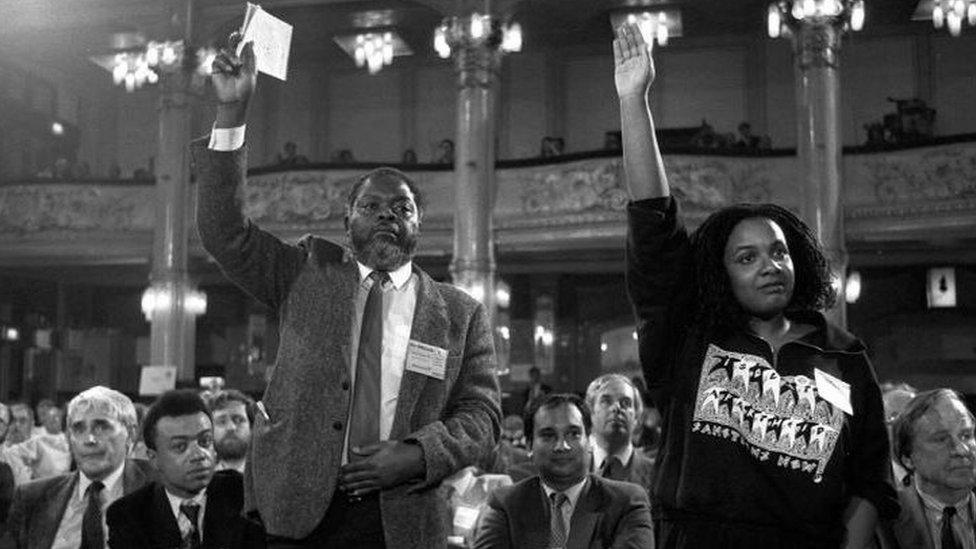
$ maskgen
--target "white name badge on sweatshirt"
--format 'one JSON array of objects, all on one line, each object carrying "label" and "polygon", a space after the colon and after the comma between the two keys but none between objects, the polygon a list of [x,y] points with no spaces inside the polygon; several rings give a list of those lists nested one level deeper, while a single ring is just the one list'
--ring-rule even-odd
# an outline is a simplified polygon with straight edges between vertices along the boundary
[{"label": "white name badge on sweatshirt", "polygon": [[448,354],[448,350],[422,343],[411,339],[408,345],[406,363],[406,370],[422,374],[441,380],[445,379],[446,363]]},{"label": "white name badge on sweatshirt", "polygon": [[836,407],[840,409],[849,415],[853,416],[850,395],[850,385],[847,383],[815,367],[814,372],[816,385],[819,396]]}]

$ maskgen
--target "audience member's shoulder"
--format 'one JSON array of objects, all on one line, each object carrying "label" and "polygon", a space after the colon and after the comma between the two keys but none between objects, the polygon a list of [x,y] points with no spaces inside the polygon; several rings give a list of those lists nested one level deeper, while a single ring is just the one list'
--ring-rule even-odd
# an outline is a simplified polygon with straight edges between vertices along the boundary
[{"label": "audience member's shoulder", "polygon": [[647,499],[647,494],[644,488],[634,483],[625,481],[621,481],[599,477],[595,475],[591,475],[590,480],[610,494],[618,494],[622,497],[631,498],[638,498]]},{"label": "audience member's shoulder", "polygon": [[41,479],[37,479],[29,481],[18,486],[16,486],[15,491],[20,493],[21,497],[28,498],[46,497],[46,495],[49,491],[57,489],[71,483],[75,480],[76,473],[70,472],[59,475]]},{"label": "audience member's shoulder", "polygon": [[505,505],[516,498],[524,497],[527,492],[532,492],[540,489],[540,481],[538,476],[533,476],[522,480],[514,484],[497,488],[491,492],[491,499],[500,504]]},{"label": "audience member's shoulder", "polygon": [[346,249],[338,244],[321,237],[309,234],[302,237],[297,244],[315,263],[321,265],[342,263],[345,257]]},{"label": "audience member's shoulder", "polygon": [[211,487],[218,487],[224,491],[243,494],[243,476],[239,471],[228,469],[215,472],[209,485]]}]

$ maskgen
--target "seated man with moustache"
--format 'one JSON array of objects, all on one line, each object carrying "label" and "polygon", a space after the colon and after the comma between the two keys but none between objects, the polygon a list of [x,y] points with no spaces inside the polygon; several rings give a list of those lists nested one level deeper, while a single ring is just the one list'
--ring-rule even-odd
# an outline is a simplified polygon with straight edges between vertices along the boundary
[{"label": "seated man with moustache", "polygon": [[539,470],[539,476],[533,476],[512,486],[499,489],[493,493],[477,531],[474,548],[481,549],[564,547],[568,549],[578,549],[603,547],[653,549],[654,541],[648,496],[643,489],[630,483],[612,480],[589,474],[589,449],[590,413],[582,398],[570,394],[550,394],[535,401],[526,412],[525,423],[526,433],[531,433],[532,458]]},{"label": "seated man with moustache", "polygon": [[899,486],[898,495],[902,514],[890,525],[894,536],[901,548],[956,549],[976,547],[976,497],[973,492],[976,485],[976,443],[974,418],[959,394],[951,389],[937,389],[921,393],[911,400],[895,421],[892,428],[895,457],[910,474],[910,483],[906,486]]},{"label": "seated man with moustache", "polygon": [[14,546],[20,549],[104,549],[106,535],[103,518],[106,508],[118,498],[139,488],[148,481],[151,474],[147,462],[126,459],[137,427],[135,410],[130,398],[116,391],[99,385],[77,395],[68,403],[68,428],[70,449],[77,467],[77,471],[30,482],[17,487],[12,502],[8,526]]},{"label": "seated man with moustache", "polygon": [[216,455],[214,449],[212,416],[203,399],[193,390],[175,390],[162,394],[148,411],[144,420],[143,433],[149,458],[157,470],[158,479],[114,503],[108,510],[107,519],[109,531],[108,546],[112,549],[145,549],[264,548],[264,531],[241,516],[243,501],[243,478],[237,471],[222,471],[215,474]]},{"label": "seated man with moustache", "polygon": [[635,449],[633,442],[633,437],[643,413],[643,404],[641,395],[631,380],[621,374],[606,374],[593,380],[586,390],[586,402],[592,412],[592,428],[591,440],[593,452],[592,471],[602,477],[634,483],[642,487],[650,494],[654,461]]}]

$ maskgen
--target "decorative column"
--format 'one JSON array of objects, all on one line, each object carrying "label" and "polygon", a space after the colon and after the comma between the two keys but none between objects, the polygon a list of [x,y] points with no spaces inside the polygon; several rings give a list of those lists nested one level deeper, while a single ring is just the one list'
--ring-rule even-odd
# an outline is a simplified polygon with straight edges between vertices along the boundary
[{"label": "decorative column", "polygon": [[183,21],[183,42],[167,44],[171,50],[163,56],[170,63],[160,64],[159,130],[156,169],[156,200],[151,283],[143,295],[142,308],[150,325],[150,364],[157,366],[177,366],[177,381],[192,382],[195,377],[195,317],[205,311],[206,297],[194,287],[187,272],[187,238],[190,167],[188,144],[192,136],[191,111],[194,62],[185,62],[184,56],[194,55],[189,45],[192,34],[193,0],[186,0]]},{"label": "decorative column", "polygon": [[797,123],[798,135],[797,146],[802,198],[801,215],[820,241],[830,262],[838,292],[836,305],[825,313],[840,326],[846,326],[846,304],[844,300],[844,288],[848,259],[845,243],[841,163],[842,137],[840,118],[840,89],[839,56],[842,34],[847,29],[860,30],[864,19],[863,0],[805,0],[772,4],[769,8],[769,34],[774,37],[781,33],[792,36],[794,49]]},{"label": "decorative column", "polygon": [[517,25],[504,26],[490,15],[473,12],[466,15],[447,18],[435,32],[434,47],[442,57],[454,56],[458,89],[456,137],[454,163],[455,175],[454,254],[450,267],[454,283],[485,304],[493,318],[495,313],[495,276],[496,266],[494,254],[493,214],[496,190],[494,166],[495,158],[495,116],[498,74],[503,51],[518,51],[521,47],[521,32]]}]

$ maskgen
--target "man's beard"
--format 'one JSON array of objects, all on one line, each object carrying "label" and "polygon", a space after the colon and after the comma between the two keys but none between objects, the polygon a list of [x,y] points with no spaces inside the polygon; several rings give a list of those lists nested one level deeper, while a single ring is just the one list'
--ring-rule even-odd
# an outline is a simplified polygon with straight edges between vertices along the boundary
[{"label": "man's beard", "polygon": [[392,240],[388,237],[374,237],[372,232],[364,235],[351,230],[351,238],[353,250],[357,260],[366,265],[375,269],[389,271],[397,268],[410,261],[418,243],[418,235],[400,232]]},{"label": "man's beard", "polygon": [[243,459],[246,455],[249,444],[247,440],[243,440],[235,435],[225,435],[222,439],[215,441],[215,448],[218,458],[222,460],[236,460]]}]

